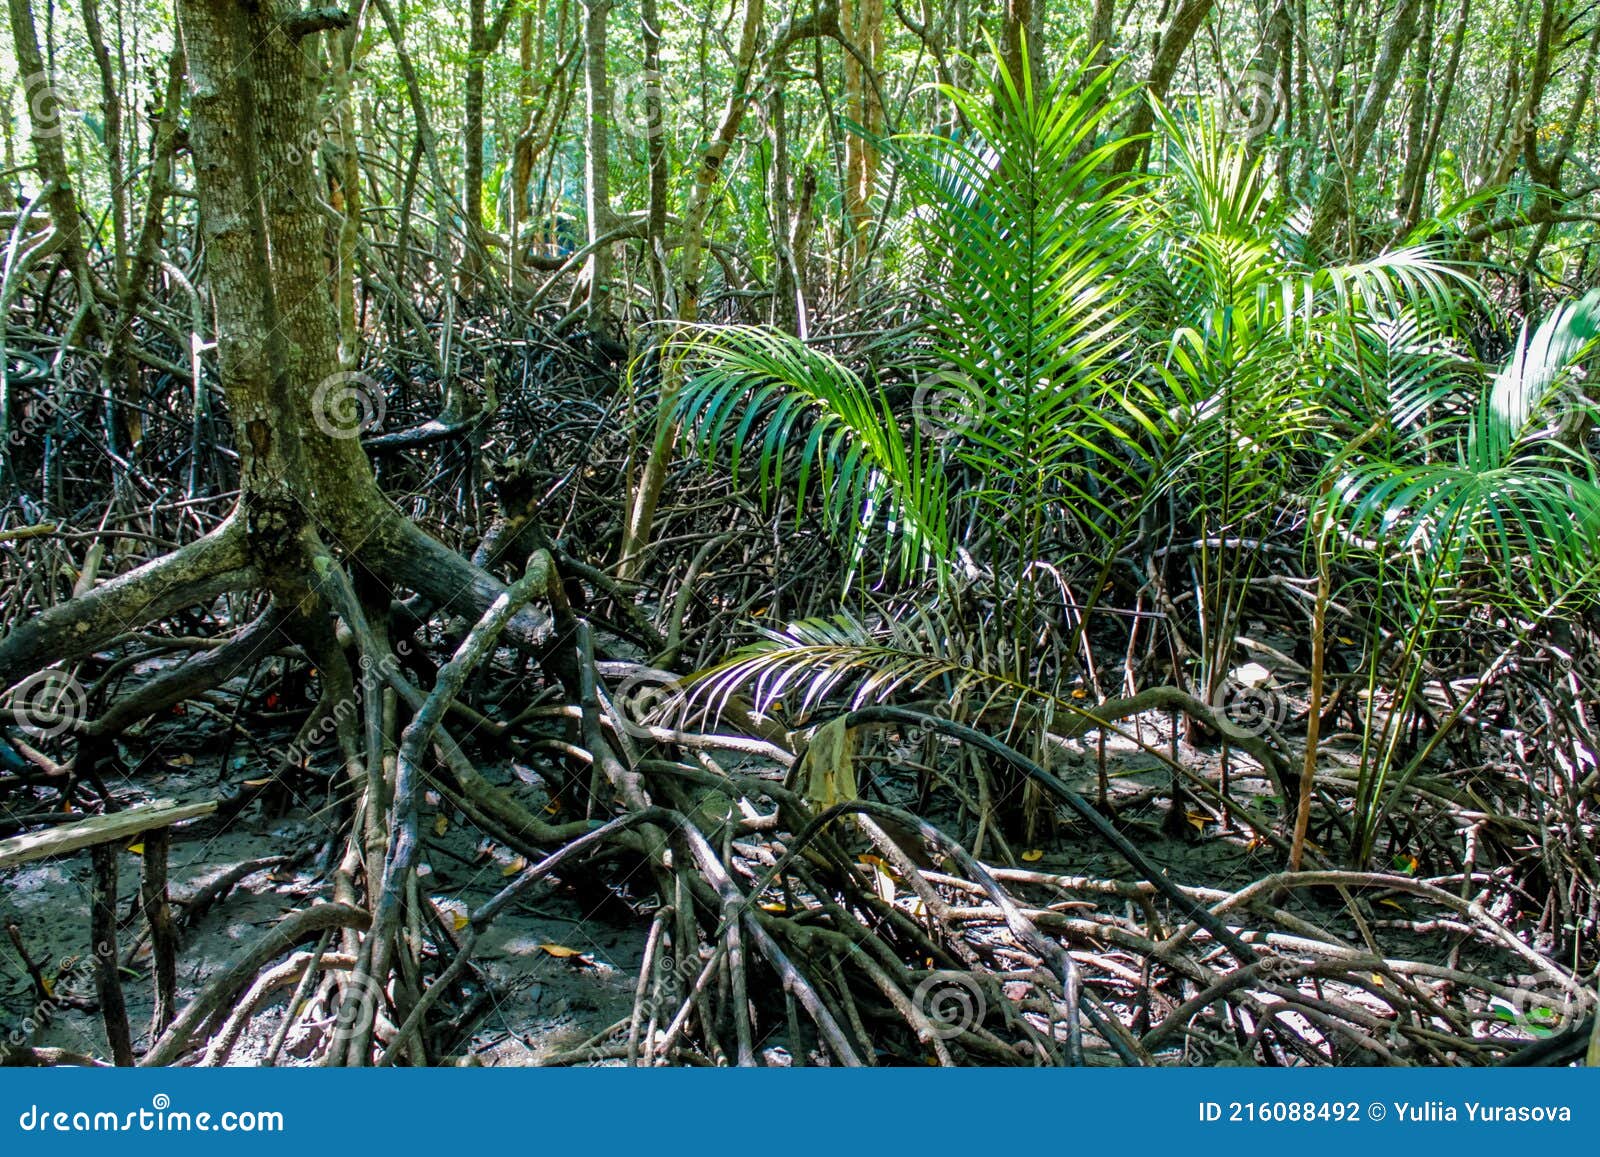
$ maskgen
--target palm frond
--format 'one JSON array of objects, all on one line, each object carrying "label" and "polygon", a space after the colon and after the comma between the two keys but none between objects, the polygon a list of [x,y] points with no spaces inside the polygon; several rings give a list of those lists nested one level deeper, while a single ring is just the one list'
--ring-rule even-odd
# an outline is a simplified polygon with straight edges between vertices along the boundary
[{"label": "palm frond", "polygon": [[1394,458],[1370,458],[1345,469],[1334,491],[1334,509],[1348,527],[1412,554],[1427,575],[1453,574],[1474,557],[1492,563],[1511,597],[1525,583],[1536,593],[1594,572],[1600,545],[1600,492],[1593,462],[1581,442],[1570,444],[1560,436],[1568,423],[1592,421],[1594,404],[1562,386],[1582,371],[1600,333],[1600,292],[1557,310],[1536,328],[1525,327],[1507,364],[1487,382],[1476,404],[1463,416],[1430,425],[1428,440],[1410,443],[1412,453]]},{"label": "palm frond", "polygon": [[704,456],[727,452],[735,482],[752,456],[763,503],[787,484],[793,470],[797,518],[804,517],[807,495],[816,489],[828,528],[842,535],[856,561],[862,558],[867,530],[880,526],[900,543],[900,563],[910,571],[949,558],[948,486],[933,447],[913,424],[903,429],[885,396],[839,360],[783,332],[754,327],[705,325],[683,332],[665,353],[687,361],[686,383],[677,400],[677,414],[690,441]]}]

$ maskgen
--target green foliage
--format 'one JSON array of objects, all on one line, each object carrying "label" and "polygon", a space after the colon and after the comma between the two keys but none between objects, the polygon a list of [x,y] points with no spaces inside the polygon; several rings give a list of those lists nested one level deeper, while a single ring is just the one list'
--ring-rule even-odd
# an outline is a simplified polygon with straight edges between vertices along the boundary
[{"label": "green foliage", "polygon": [[678,413],[690,441],[708,456],[726,447],[735,481],[752,455],[763,503],[788,482],[787,468],[794,463],[797,517],[804,517],[807,496],[815,484],[828,528],[843,535],[857,563],[868,545],[867,532],[878,527],[900,542],[902,562],[908,570],[949,559],[948,484],[930,445],[914,426],[904,430],[885,396],[836,359],[781,332],[751,327],[701,326],[679,339],[668,356],[689,359],[695,367],[678,399]]}]

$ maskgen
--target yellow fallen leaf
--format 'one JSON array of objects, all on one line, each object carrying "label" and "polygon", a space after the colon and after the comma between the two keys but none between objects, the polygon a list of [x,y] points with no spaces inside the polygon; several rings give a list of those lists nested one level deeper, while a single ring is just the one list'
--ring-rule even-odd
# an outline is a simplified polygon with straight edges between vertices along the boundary
[{"label": "yellow fallen leaf", "polygon": [[882,859],[873,855],[862,855],[858,859],[872,870],[874,890],[885,903],[893,904],[896,894],[896,886],[895,879]]},{"label": "yellow fallen leaf", "polygon": [[449,820],[445,814],[439,813],[436,817],[433,826],[433,831],[436,836],[443,836],[449,831]]},{"label": "yellow fallen leaf", "polygon": [[182,767],[194,766],[195,758],[191,753],[182,753],[171,757],[167,761],[170,765]]},{"label": "yellow fallen leaf", "polygon": [[545,813],[553,815],[559,811],[562,805],[559,798],[552,798],[544,809]]},{"label": "yellow fallen leaf", "polygon": [[780,902],[765,902],[758,905],[761,910],[771,913],[778,914],[785,914],[788,910],[786,905]]},{"label": "yellow fallen leaf", "polygon": [[1401,912],[1405,911],[1404,906],[1397,901],[1392,899],[1382,899],[1377,902],[1382,905],[1387,906]]},{"label": "yellow fallen leaf", "polygon": [[1043,851],[1039,849],[1030,849],[1022,852],[1021,859],[1025,862],[1031,863],[1040,861],[1044,855]]},{"label": "yellow fallen leaf", "polygon": [[242,785],[251,788],[258,788],[266,786],[273,782],[271,776],[257,779],[251,779],[243,781]]},{"label": "yellow fallen leaf", "polygon": [[1087,697],[1087,691],[1082,688],[1075,688],[1072,692],[1072,697],[1075,699],[1083,699]]},{"label": "yellow fallen leaf", "polygon": [[502,867],[501,876],[508,877],[515,875],[523,870],[527,865],[526,857],[518,856]]},{"label": "yellow fallen leaf", "polygon": [[134,855],[142,856],[144,852],[144,846],[143,842],[135,842],[126,848],[127,852]]},{"label": "yellow fallen leaf", "polygon": [[453,931],[460,931],[467,927],[470,922],[470,915],[464,902],[453,898],[435,896],[431,898],[435,906],[442,916],[448,917]]},{"label": "yellow fallen leaf", "polygon": [[47,997],[53,997],[55,989],[55,980],[48,978],[42,978],[41,984]]},{"label": "yellow fallen leaf", "polygon": [[1210,816],[1202,813],[1187,812],[1185,819],[1199,831],[1203,831],[1207,825],[1213,822]]},{"label": "yellow fallen leaf", "polygon": [[547,954],[558,959],[568,959],[584,956],[581,950],[558,944],[548,942],[540,944],[539,948]]}]

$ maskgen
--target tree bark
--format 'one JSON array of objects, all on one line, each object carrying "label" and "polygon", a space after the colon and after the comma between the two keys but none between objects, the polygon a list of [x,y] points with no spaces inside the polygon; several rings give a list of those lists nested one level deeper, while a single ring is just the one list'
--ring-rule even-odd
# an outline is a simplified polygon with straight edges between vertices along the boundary
[{"label": "tree bark", "polygon": [[1308,243],[1314,252],[1329,247],[1334,227],[1349,214],[1351,189],[1360,173],[1388,99],[1400,73],[1406,53],[1418,32],[1421,0],[1399,0],[1359,109],[1340,154],[1340,173],[1329,175],[1318,198],[1311,227],[1308,231]]}]

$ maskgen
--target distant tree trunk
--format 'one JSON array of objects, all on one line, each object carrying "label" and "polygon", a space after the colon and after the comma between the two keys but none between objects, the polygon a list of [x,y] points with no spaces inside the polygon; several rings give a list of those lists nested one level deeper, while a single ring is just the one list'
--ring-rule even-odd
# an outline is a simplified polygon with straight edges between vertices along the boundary
[{"label": "distant tree trunk", "polygon": [[613,327],[611,288],[613,261],[612,246],[595,243],[613,229],[615,219],[610,203],[609,180],[609,128],[613,117],[612,96],[606,61],[607,23],[613,0],[583,0],[585,15],[583,38],[585,59],[585,165],[587,240],[593,248],[580,281],[581,291],[587,293],[586,316],[590,330],[608,335]]},{"label": "distant tree trunk", "polygon": [[882,132],[884,112],[877,98],[879,69],[884,50],[883,0],[843,0],[840,15],[841,29],[854,51],[846,51],[843,63],[847,118],[864,132],[849,130],[845,135],[845,162],[844,217],[850,239],[846,274],[852,287],[859,290],[865,277],[873,223],[871,203],[877,180],[879,152],[871,137]]},{"label": "distant tree trunk", "polygon": [[39,46],[31,0],[8,0],[17,68],[30,108],[29,122],[35,157],[53,227],[52,251],[60,253],[75,282],[93,325],[94,284],[86,253],[76,199],[70,177],[63,142],[63,109],[57,78],[48,71]]},{"label": "distant tree trunk", "polygon": [[1349,215],[1352,186],[1360,173],[1388,99],[1398,79],[1406,53],[1418,32],[1421,0],[1399,0],[1360,106],[1340,153],[1340,165],[1321,188],[1307,240],[1313,251],[1329,248],[1335,226]]},{"label": "distant tree trunk", "polygon": [[542,64],[546,2],[539,0],[536,12],[526,8],[522,10],[519,22],[518,56],[519,68],[517,91],[518,101],[518,129],[509,177],[508,218],[509,251],[508,255],[509,283],[514,286],[522,275],[522,234],[533,167],[532,128],[536,47]]},{"label": "distant tree trunk", "polygon": [[1001,59],[1009,77],[1020,94],[1024,89],[1024,80],[1038,92],[1042,79],[1043,49],[1041,35],[1045,5],[1034,0],[1004,0],[1004,15],[1000,45]]},{"label": "distant tree trunk", "polygon": [[1429,111],[1430,81],[1433,69],[1433,44],[1437,5],[1436,0],[1423,0],[1421,27],[1407,82],[1406,118],[1404,132],[1404,165],[1396,202],[1397,236],[1408,230],[1412,205],[1420,206],[1429,161],[1424,150]]},{"label": "distant tree trunk", "polygon": [[335,296],[338,318],[338,350],[340,365],[351,370],[359,363],[356,293],[360,277],[357,262],[363,199],[361,185],[360,152],[356,126],[353,78],[364,0],[356,0],[349,28],[329,31],[327,45],[334,102],[333,119],[337,127],[337,163],[334,169],[334,206],[341,214],[335,266]]},{"label": "distant tree trunk", "polygon": [[803,303],[799,287],[799,277],[791,242],[792,228],[790,165],[784,91],[781,81],[775,84],[769,98],[768,126],[772,155],[767,194],[771,212],[771,233],[775,252],[774,289],[772,319],[774,325],[790,334],[801,335]]},{"label": "distant tree trunk", "polygon": [[1403,208],[1402,230],[1408,232],[1420,222],[1427,188],[1427,174],[1437,153],[1445,116],[1452,98],[1466,37],[1466,30],[1471,8],[1471,0],[1463,0],[1451,33],[1450,54],[1442,77],[1434,87],[1431,115],[1423,143],[1419,151],[1422,159],[1419,176],[1412,186],[1410,199]]},{"label": "distant tree trunk", "polygon": [[651,288],[655,320],[668,320],[673,309],[666,240],[669,188],[661,81],[661,32],[656,0],[640,0],[641,33],[644,50],[644,72],[647,82],[644,92],[647,161],[649,175],[646,238],[646,262]]},{"label": "distant tree trunk", "polygon": [[[731,90],[718,126],[700,159],[683,228],[677,319],[685,323],[698,322],[706,248],[705,230],[712,194],[748,106],[764,15],[764,0],[745,0]],[[677,427],[672,412],[680,382],[674,379],[670,366],[661,386],[660,416],[641,473],[626,510],[617,574],[627,580],[638,575],[652,533],[654,517],[676,441]]]},{"label": "distant tree trunk", "polygon": [[485,0],[468,0],[468,48],[463,113],[464,190],[467,244],[463,265],[463,291],[469,295],[477,290],[483,271],[484,248],[482,242],[483,216],[484,91],[487,29],[485,18]]},{"label": "distant tree trunk", "polygon": [[[1188,47],[1212,8],[1214,0],[1180,0],[1177,9],[1159,40],[1153,62],[1144,86],[1148,94],[1158,99],[1164,98]],[[1152,108],[1148,100],[1140,100],[1134,106],[1123,131],[1129,139],[1119,150],[1112,161],[1112,172],[1127,173],[1139,168],[1149,143],[1144,139],[1154,124]]]}]

